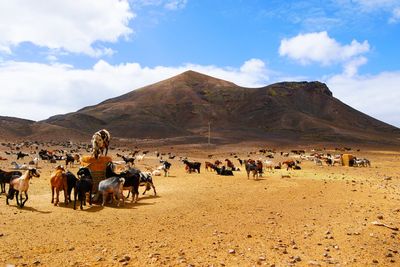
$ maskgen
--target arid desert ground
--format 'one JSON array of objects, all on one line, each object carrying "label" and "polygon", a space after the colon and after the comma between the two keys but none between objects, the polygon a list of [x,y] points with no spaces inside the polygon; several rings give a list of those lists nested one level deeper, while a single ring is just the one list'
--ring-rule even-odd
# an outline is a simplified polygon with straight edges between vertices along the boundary
[{"label": "arid desert ground", "polygon": [[[400,232],[395,228],[400,226],[400,151],[395,149],[361,149],[353,154],[370,159],[372,167],[316,166],[313,162],[302,160],[301,170],[283,170],[266,171],[259,180],[248,179],[245,170],[231,154],[235,151],[240,158],[247,158],[249,151],[257,151],[256,147],[243,146],[223,146],[206,149],[202,147],[176,147],[172,150],[164,149],[177,155],[173,161],[169,177],[153,176],[158,195],[154,197],[150,190],[135,205],[129,198],[123,206],[117,207],[115,202],[102,207],[97,204],[74,210],[72,204],[66,206],[62,196],[58,207],[51,204],[50,175],[56,165],[43,161],[39,162],[41,178],[32,178],[29,191],[29,199],[23,209],[18,208],[14,199],[7,207],[5,194],[0,195],[0,266],[134,266],[382,266],[400,266]],[[220,176],[204,170],[204,161],[231,159],[242,170],[234,172],[234,176]],[[179,156],[202,162],[201,174],[186,172]],[[160,166],[153,149],[137,166],[141,169]],[[0,162],[0,169],[10,170],[10,161],[16,160],[16,155],[6,155],[3,148],[0,155],[8,159]],[[278,154],[273,160],[277,162],[285,160]],[[75,164],[70,170],[76,174],[79,164]],[[116,161],[117,149],[109,152]],[[251,154],[253,158],[257,159],[263,155]],[[27,162],[31,156],[18,162]],[[371,222],[378,222],[385,225],[375,225]],[[212,160],[208,158],[208,154],[213,154]],[[283,148],[276,151],[291,151]]]}]

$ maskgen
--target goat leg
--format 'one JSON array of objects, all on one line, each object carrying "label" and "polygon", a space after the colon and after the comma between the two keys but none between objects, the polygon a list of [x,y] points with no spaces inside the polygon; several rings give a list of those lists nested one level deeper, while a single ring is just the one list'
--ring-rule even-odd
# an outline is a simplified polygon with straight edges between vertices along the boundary
[{"label": "goat leg", "polygon": [[20,206],[19,199],[18,200],[19,193],[20,192],[16,190],[15,194],[16,198],[17,205]]},{"label": "goat leg", "polygon": [[74,190],[74,210],[76,210],[76,204],[77,196],[77,192],[78,191]]},{"label": "goat leg", "polygon": [[52,196],[51,203],[54,203],[54,189],[55,189],[53,185],[51,188],[52,192]]},{"label": "goat leg", "polygon": [[155,187],[153,183],[151,183],[152,189],[153,187],[154,195],[155,197],[157,195]]},{"label": "goat leg", "polygon": [[65,205],[68,205],[69,201],[67,194],[67,187],[65,184],[64,191],[63,189],[64,193]]},{"label": "goat leg", "polygon": [[89,193],[89,205],[92,206],[92,190],[90,190]]},{"label": "goat leg", "polygon": [[[23,206],[24,206],[28,199],[28,195],[26,190],[25,193],[25,199],[22,203],[21,209]],[[21,194],[21,201],[22,199],[22,192]]]},{"label": "goat leg", "polygon": [[56,199],[54,205],[55,206],[57,206],[59,202],[59,193],[60,191],[57,187],[56,190]]}]

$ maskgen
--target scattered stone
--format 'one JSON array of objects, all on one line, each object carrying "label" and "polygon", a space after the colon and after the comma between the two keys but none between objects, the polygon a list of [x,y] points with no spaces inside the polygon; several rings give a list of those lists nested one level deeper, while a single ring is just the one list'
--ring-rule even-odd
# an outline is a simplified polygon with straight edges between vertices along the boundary
[{"label": "scattered stone", "polygon": [[379,263],[378,260],[374,259],[372,262],[375,264]]},{"label": "scattered stone", "polygon": [[75,249],[74,247],[71,247],[67,250],[72,251],[76,250]]},{"label": "scattered stone", "polygon": [[38,260],[36,260],[32,263],[35,265],[39,265],[41,262]]},{"label": "scattered stone", "polygon": [[3,237],[5,235],[2,233],[0,233],[0,237]]},{"label": "scattered stone", "polygon": [[248,233],[247,238],[252,238],[252,236],[253,235],[249,234]]},{"label": "scattered stone", "polygon": [[237,252],[233,249],[229,249],[228,252],[230,254],[234,254]]},{"label": "scattered stone", "polygon": [[393,257],[393,254],[389,252],[389,253],[386,254],[386,257]]},{"label": "scattered stone", "polygon": [[301,261],[301,257],[299,256],[295,256],[294,259],[295,262],[300,262]]},{"label": "scattered stone", "polygon": [[261,261],[266,261],[266,258],[264,256],[260,256],[258,260]]},{"label": "scattered stone", "polygon": [[383,219],[383,215],[378,215],[377,218],[381,220]]},{"label": "scattered stone", "polygon": [[100,257],[97,257],[96,260],[97,262],[104,261],[104,258]]},{"label": "scattered stone", "polygon": [[308,265],[311,266],[321,266],[321,264],[316,261],[310,260],[312,261],[308,261]]}]

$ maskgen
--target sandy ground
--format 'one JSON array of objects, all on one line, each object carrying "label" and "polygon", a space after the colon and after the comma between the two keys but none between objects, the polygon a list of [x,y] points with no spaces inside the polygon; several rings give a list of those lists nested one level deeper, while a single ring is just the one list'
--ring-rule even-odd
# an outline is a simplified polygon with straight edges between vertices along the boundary
[{"label": "sandy ground", "polygon": [[[0,266],[11,264],[17,266],[238,266],[400,266],[400,246],[399,231],[371,224],[374,220],[396,227],[400,227],[400,152],[382,151],[362,151],[354,154],[370,158],[372,168],[363,168],[316,166],[311,162],[302,162],[302,171],[275,170],[257,181],[247,178],[244,170],[235,173],[233,177],[219,176],[202,168],[201,174],[188,174],[179,160],[172,160],[171,177],[153,177],[158,196],[153,196],[151,191],[140,198],[137,204],[131,203],[129,199],[124,206],[117,207],[115,202],[102,207],[98,205],[86,206],[83,211],[72,209],[73,205],[65,206],[62,198],[59,207],[51,205],[50,173],[56,165],[41,162],[41,177],[31,180],[28,201],[23,209],[17,208],[14,200],[7,207],[4,194],[0,196]],[[199,148],[175,154],[199,160],[204,164],[207,159],[206,153],[201,153]],[[214,152],[213,160],[230,158],[237,163],[229,153],[235,148],[222,148]],[[137,166],[159,166],[153,153]],[[10,155],[9,160],[0,162],[2,170],[9,166]],[[71,169],[76,174],[77,166]],[[281,177],[290,174],[290,179]]]}]

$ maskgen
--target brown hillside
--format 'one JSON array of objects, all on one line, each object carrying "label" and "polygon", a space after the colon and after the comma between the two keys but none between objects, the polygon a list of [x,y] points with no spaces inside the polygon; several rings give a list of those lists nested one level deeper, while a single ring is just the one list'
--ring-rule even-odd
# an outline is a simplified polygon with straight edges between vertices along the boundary
[{"label": "brown hillside", "polygon": [[[350,142],[400,144],[400,129],[379,121],[348,106],[332,96],[332,93],[325,84],[318,82],[283,82],[260,88],[244,88],[229,82],[191,71],[187,71],[177,76],[130,92],[115,98],[109,99],[97,105],[84,108],[76,112],[54,116],[40,123],[39,129],[45,128],[49,132],[56,130],[62,135],[82,137],[84,134],[89,135],[101,128],[109,128],[113,137],[128,138],[148,138],[152,139],[173,138],[203,137],[207,135],[208,125],[211,121],[212,133],[215,140],[230,142],[241,140],[281,140],[301,142]],[[31,136],[44,136],[30,126]],[[55,126],[63,128],[50,128]],[[12,135],[13,131],[6,133]]]}]

